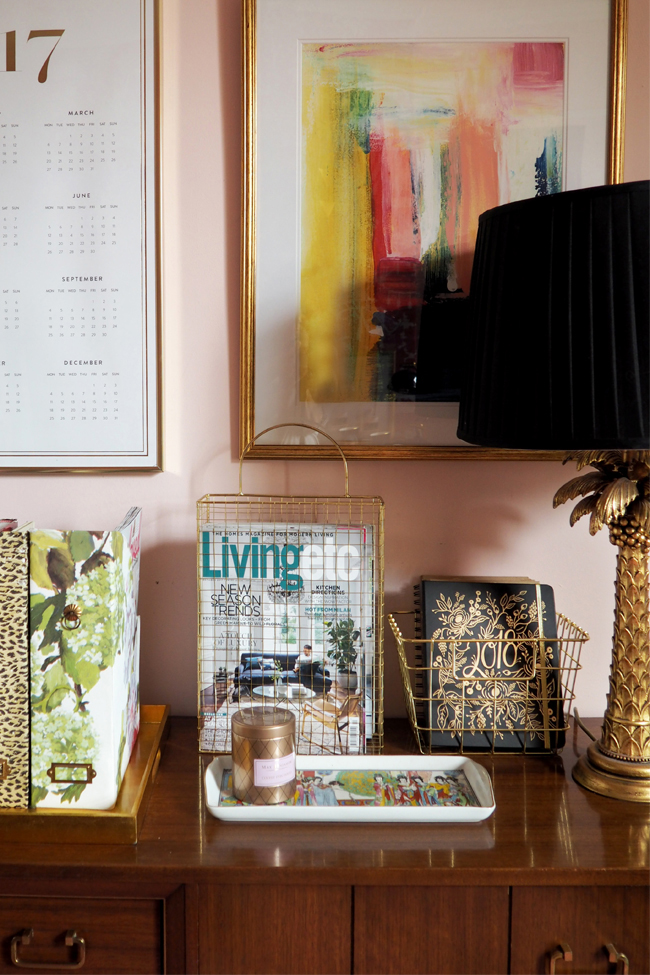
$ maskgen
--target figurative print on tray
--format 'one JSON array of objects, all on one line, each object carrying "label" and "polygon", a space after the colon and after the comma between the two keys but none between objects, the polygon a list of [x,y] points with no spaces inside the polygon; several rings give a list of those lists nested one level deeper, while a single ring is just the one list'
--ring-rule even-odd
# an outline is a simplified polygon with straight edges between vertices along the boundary
[{"label": "figurative print on tray", "polygon": [[[480,806],[480,802],[463,771],[362,770],[304,771],[299,770],[296,774],[296,791],[294,797],[283,805],[327,807],[340,806]],[[224,769],[219,805],[245,805],[233,795],[232,769]]]},{"label": "figurative print on tray", "polygon": [[478,217],[484,210],[512,201],[562,190],[565,111],[565,44],[560,42],[448,41],[394,41],[347,43],[302,43],[301,178],[302,182],[299,335],[300,401],[311,403],[435,401],[458,401],[467,306]]}]

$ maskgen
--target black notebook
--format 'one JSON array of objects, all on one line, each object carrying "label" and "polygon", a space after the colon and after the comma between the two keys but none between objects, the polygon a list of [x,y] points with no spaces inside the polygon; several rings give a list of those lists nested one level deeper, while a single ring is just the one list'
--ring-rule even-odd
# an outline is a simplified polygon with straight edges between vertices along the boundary
[{"label": "black notebook", "polygon": [[416,617],[420,637],[436,642],[421,644],[421,679],[415,688],[420,697],[418,716],[419,727],[428,727],[429,746],[446,750],[547,752],[561,748],[565,740],[559,647],[552,587],[527,579],[424,579],[415,587]]}]

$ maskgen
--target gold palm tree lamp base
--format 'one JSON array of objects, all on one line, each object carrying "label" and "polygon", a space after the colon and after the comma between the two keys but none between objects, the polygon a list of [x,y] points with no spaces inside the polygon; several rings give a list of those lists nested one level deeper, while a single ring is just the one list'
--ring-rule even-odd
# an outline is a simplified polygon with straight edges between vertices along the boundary
[{"label": "gold palm tree lamp base", "polygon": [[610,757],[599,751],[598,743],[592,743],[573,769],[573,777],[581,785],[590,790],[612,798],[641,802],[650,802],[650,762],[630,762]]},{"label": "gold palm tree lamp base", "polygon": [[565,460],[576,460],[578,470],[591,465],[595,470],[575,478],[559,489],[554,498],[554,507],[582,495],[571,515],[571,526],[583,515],[590,514],[590,533],[594,534],[607,524],[611,542],[618,547],[614,633],[610,683],[601,736],[575,766],[573,774],[576,781],[590,790],[613,798],[650,803],[650,581],[648,559],[650,548],[650,451],[616,450],[571,452]]}]

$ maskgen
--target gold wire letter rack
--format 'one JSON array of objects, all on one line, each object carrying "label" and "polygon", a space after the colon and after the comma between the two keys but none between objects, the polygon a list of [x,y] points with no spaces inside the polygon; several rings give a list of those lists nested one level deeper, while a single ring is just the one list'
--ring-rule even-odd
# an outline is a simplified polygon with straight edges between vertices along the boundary
[{"label": "gold wire letter rack", "polygon": [[418,616],[412,610],[387,616],[396,642],[408,717],[421,754],[489,752],[502,754],[528,752],[538,754],[560,751],[564,744],[571,704],[575,697],[574,688],[582,647],[590,636],[565,616],[557,614],[557,635],[552,638],[510,637],[504,640],[472,638],[454,639],[427,639],[404,636],[394,616]]},{"label": "gold wire letter rack", "polygon": [[380,497],[351,497],[347,461],[339,445],[325,433],[305,424],[279,424],[283,426],[305,426],[330,440],[342,457],[345,475],[344,496],[253,496],[242,492],[243,460],[257,438],[277,427],[262,431],[245,448],[240,458],[238,495],[206,495],[197,502],[199,623],[198,627],[199,745],[201,752],[230,752],[232,714],[241,708],[270,705],[292,710],[296,719],[296,750],[303,754],[378,754],[383,748],[383,629],[384,503]]}]

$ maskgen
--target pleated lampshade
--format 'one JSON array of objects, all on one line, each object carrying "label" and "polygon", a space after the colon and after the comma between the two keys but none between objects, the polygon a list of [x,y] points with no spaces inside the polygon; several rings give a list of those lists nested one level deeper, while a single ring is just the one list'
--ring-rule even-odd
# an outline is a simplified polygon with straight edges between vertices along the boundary
[{"label": "pleated lampshade", "polygon": [[650,449],[649,180],[566,192],[508,204],[481,214],[470,290],[472,324],[460,408],[458,436],[465,441],[486,446],[531,449]]}]

